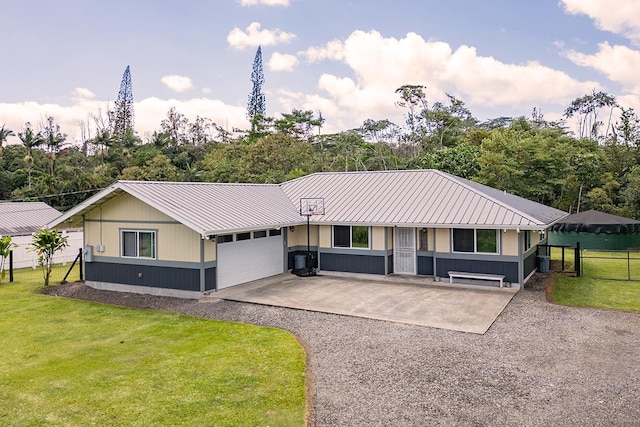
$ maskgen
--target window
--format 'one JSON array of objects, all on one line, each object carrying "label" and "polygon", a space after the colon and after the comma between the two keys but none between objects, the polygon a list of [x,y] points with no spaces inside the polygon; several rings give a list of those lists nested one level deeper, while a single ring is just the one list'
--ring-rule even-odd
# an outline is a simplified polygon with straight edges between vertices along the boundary
[{"label": "window", "polygon": [[122,257],[145,258],[156,258],[156,231],[122,230],[121,233],[121,251]]},{"label": "window", "polygon": [[282,230],[280,229],[272,229],[270,230],[269,231],[269,236],[271,237],[276,236],[280,236],[282,234]]},{"label": "window", "polygon": [[233,236],[232,234],[229,234],[225,235],[218,235],[216,239],[218,244],[224,243],[233,242]]},{"label": "window", "polygon": [[524,232],[524,251],[526,251],[531,248],[531,231],[529,230],[525,231]]},{"label": "window", "polygon": [[369,249],[369,226],[333,226],[333,246],[341,248],[362,248]]},{"label": "window", "polygon": [[267,231],[265,230],[261,230],[259,231],[254,231],[253,234],[254,239],[261,238],[263,238],[267,236]]},{"label": "window", "polygon": [[487,253],[496,254],[499,252],[498,247],[498,232],[494,229],[452,229],[453,251],[456,252],[464,252]]},{"label": "window", "polygon": [[248,240],[251,238],[251,234],[250,232],[246,232],[244,233],[238,233],[236,236],[236,241],[239,241]]},{"label": "window", "polygon": [[426,228],[423,228],[419,230],[418,239],[418,250],[423,251],[427,251],[428,249],[428,232]]},{"label": "window", "polygon": [[453,252],[474,252],[474,235],[475,231],[472,229],[453,229]]}]

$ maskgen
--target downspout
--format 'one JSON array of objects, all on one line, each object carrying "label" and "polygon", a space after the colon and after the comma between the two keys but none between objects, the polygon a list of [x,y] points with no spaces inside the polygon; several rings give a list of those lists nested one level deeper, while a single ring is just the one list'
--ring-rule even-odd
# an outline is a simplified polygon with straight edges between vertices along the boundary
[{"label": "downspout", "polygon": [[433,250],[433,255],[432,259],[433,265],[433,274],[434,280],[437,280],[437,274],[436,247],[436,228],[433,228],[432,238]]},{"label": "downspout", "polygon": [[317,225],[317,252],[316,259],[318,267],[317,266],[317,271],[320,271],[320,231],[321,225],[319,222]]},{"label": "downspout", "polygon": [[519,283],[523,288],[524,284],[524,257],[525,253],[524,242],[524,235],[527,231],[526,230],[518,233],[518,279]]},{"label": "downspout", "polygon": [[202,235],[201,237],[200,244],[200,291],[202,294],[204,293],[206,288],[205,277],[205,262],[204,264],[205,256],[205,242],[206,236]]},{"label": "downspout", "polygon": [[389,275],[388,260],[388,227],[384,227],[383,240],[384,238],[384,268],[385,276]]}]

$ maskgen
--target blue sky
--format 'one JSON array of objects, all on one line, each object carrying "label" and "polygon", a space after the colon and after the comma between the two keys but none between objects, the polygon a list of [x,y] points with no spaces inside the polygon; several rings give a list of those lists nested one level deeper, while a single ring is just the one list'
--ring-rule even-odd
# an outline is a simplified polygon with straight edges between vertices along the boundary
[{"label": "blue sky", "polygon": [[548,0],[534,1],[494,0],[407,1],[267,0],[164,1],[0,0],[3,65],[0,69],[0,122],[18,133],[28,120],[37,125],[46,115],[53,115],[72,141],[78,138],[81,120],[93,127],[91,116],[104,112],[116,97],[124,68],[131,66],[136,113],[136,129],[143,139],[157,128],[171,106],[192,120],[197,116],[207,117],[226,127],[244,127],[252,61],[258,44],[263,46],[268,114],[277,116],[294,108],[323,111],[326,133],[358,127],[367,118],[402,121],[402,111],[393,104],[398,100],[393,90],[403,84],[424,84],[430,103],[444,100],[447,92],[462,100],[479,120],[502,116],[529,115],[533,107],[541,108],[547,119],[557,119],[573,99],[595,89],[616,95],[621,104],[640,110],[640,19],[640,1],[618,0],[613,8],[607,0]]}]

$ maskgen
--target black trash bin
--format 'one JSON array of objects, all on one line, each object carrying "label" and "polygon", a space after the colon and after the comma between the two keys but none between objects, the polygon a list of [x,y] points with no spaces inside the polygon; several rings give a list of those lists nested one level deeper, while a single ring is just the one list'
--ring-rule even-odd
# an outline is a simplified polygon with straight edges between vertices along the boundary
[{"label": "black trash bin", "polygon": [[294,269],[297,270],[301,270],[306,268],[306,261],[307,255],[298,254],[294,256]]},{"label": "black trash bin", "polygon": [[550,257],[548,256],[537,256],[538,266],[538,271],[541,273],[548,273],[550,270]]}]

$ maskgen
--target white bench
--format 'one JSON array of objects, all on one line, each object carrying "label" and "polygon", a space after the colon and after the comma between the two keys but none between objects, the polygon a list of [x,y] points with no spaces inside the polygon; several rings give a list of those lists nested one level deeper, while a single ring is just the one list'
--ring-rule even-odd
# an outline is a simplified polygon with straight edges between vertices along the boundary
[{"label": "white bench", "polygon": [[453,277],[470,279],[487,280],[495,280],[500,282],[500,288],[504,287],[504,283],[505,275],[498,275],[479,273],[475,273],[452,271],[448,271],[450,283],[453,283]]}]

